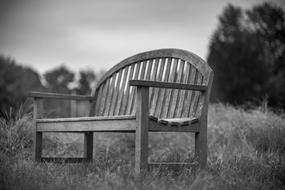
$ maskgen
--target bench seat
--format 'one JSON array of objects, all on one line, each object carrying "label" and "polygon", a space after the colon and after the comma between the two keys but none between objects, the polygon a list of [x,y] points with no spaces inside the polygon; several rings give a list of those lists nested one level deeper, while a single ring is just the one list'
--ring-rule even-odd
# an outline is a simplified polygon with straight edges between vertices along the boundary
[{"label": "bench seat", "polygon": [[[103,116],[85,117],[63,118],[39,119],[36,120],[37,124],[37,131],[46,132],[93,132],[135,132],[136,128],[136,117],[128,115],[129,116]],[[177,132],[177,130],[183,132],[195,132],[199,131],[198,122],[198,118],[168,118],[160,119],[153,116],[149,116],[149,132]]]}]

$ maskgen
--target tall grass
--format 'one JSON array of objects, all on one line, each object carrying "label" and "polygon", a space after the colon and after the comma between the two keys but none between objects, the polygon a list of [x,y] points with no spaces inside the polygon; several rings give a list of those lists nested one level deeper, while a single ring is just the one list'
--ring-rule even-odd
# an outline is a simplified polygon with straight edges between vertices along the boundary
[{"label": "tall grass", "polygon": [[[0,189],[285,189],[285,182],[285,119],[284,115],[258,109],[246,110],[228,105],[216,104],[210,106],[209,115],[208,142],[208,168],[204,171],[199,171],[194,168],[153,168],[141,178],[136,178],[133,172],[134,148],[134,134],[99,134],[95,135],[94,162],[90,163],[71,164],[35,163],[31,160],[31,121],[29,115],[20,114],[18,118],[8,122],[1,121],[0,130]],[[193,157],[193,135],[182,133],[178,134],[152,133],[150,137],[150,161],[191,161]],[[44,155],[74,156],[82,155],[82,136],[71,135],[67,136],[47,135],[44,139]]]}]

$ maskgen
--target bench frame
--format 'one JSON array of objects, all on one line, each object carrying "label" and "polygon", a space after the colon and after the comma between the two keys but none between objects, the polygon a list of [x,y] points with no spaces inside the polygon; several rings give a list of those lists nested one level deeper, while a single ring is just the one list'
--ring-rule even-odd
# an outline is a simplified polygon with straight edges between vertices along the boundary
[{"label": "bench frame", "polygon": [[[43,99],[49,99],[72,100],[85,101],[89,102],[91,106],[89,116],[91,116],[94,111],[95,100],[93,96],[72,95],[49,93],[33,92],[29,93],[29,97],[32,97],[34,101],[33,106],[33,117],[35,126],[34,131],[34,156],[33,154],[34,160],[38,162],[43,161],[59,161],[67,162],[92,161],[93,157],[93,132],[135,132],[135,172],[140,173],[146,170],[150,164],[148,162],[148,132],[191,132],[195,133],[195,157],[201,169],[206,168],[207,158],[207,131],[208,107],[213,77],[213,73],[211,69],[208,78],[208,85],[195,85],[176,83],[139,80],[132,80],[128,81],[130,86],[136,86],[136,112],[135,116],[129,117],[123,116],[119,117],[97,117],[92,119],[92,117],[76,118],[69,119],[65,118],[57,119],[42,119],[43,107]],[[164,126],[152,120],[149,115],[149,87],[178,89],[198,91],[202,92],[203,104],[201,114],[198,121],[188,126],[180,126],[174,127],[168,126]],[[42,136],[43,132],[75,132],[84,133],[84,158],[42,158]],[[81,123],[82,127],[78,129],[71,126],[77,122]],[[106,75],[111,72],[110,70]],[[114,126],[109,124],[115,124]]]}]

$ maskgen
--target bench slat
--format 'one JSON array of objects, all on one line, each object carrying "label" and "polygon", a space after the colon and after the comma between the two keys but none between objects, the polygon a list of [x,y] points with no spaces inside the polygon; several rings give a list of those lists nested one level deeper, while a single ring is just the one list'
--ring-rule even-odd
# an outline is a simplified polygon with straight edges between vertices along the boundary
[{"label": "bench slat", "polygon": [[[122,102],[122,105],[119,112],[119,115],[126,115],[127,106],[127,102],[129,101],[130,92],[129,94],[130,88],[131,87],[127,84],[125,84],[126,86],[126,91],[125,89],[123,98]],[[135,64],[131,64],[133,65],[129,66],[129,72],[127,77],[127,81],[126,83],[128,83],[128,81],[132,79],[133,74],[135,66]]]},{"label": "bench slat", "polygon": [[[168,106],[166,107],[167,109],[167,113],[165,114],[168,114],[164,117],[171,117],[171,110],[173,106],[173,102],[174,96],[173,98],[174,94],[174,90],[172,89],[170,89],[169,100],[168,102],[167,100]],[[171,73],[172,81],[175,82],[176,82],[178,65],[178,59],[174,59],[173,68]]]},{"label": "bench slat", "polygon": [[[160,95],[161,89],[162,88],[154,88],[153,90],[153,94],[154,94],[152,103],[150,113],[151,115],[155,115],[157,116],[156,110],[157,108],[159,99],[161,99],[161,93]],[[155,81],[162,81],[163,71],[164,73],[165,67],[165,58],[161,59],[160,59],[158,71]]]},{"label": "bench slat", "polygon": [[107,97],[106,95],[108,90],[109,90],[109,82],[111,81],[107,80],[102,86],[101,89],[102,87],[102,98],[100,102],[101,102],[100,104],[99,111],[98,115],[101,116],[104,114],[105,104]]},{"label": "bench slat", "polygon": [[[193,98],[191,102],[191,116],[196,116],[197,105],[198,99],[198,98],[201,92],[197,91],[195,91],[194,90],[193,95],[194,93]],[[196,71],[197,75],[196,83],[194,84],[200,85],[198,84],[202,84],[202,76],[197,72],[199,71]]]},{"label": "bench slat", "polygon": [[[156,81],[157,77],[158,77],[158,73],[159,59],[155,59],[153,63],[153,68],[151,72],[150,80],[152,81]],[[149,100],[150,110],[150,114],[153,114],[153,110],[152,107],[153,109],[154,100],[155,90],[154,88],[150,88],[149,91]]]},{"label": "bench slat", "polygon": [[[163,89],[159,88],[158,97],[159,97],[157,103],[155,111],[155,115],[160,118],[162,113],[163,107],[165,105],[163,105],[165,101],[164,102],[166,94],[166,89],[162,88]],[[161,81],[167,82],[169,78],[170,69],[171,63],[170,65],[168,59],[164,59],[163,62],[163,66],[165,67],[164,72],[162,77],[163,77]]]},{"label": "bench slat", "polygon": [[[187,90],[186,89],[184,96],[184,101],[182,105],[181,117],[187,117],[188,115],[188,109],[187,109],[190,103],[190,101],[191,91]],[[186,71],[188,75],[185,83],[188,84],[190,84],[191,76],[192,78],[191,71],[193,68],[191,64],[189,63],[190,64],[186,64],[189,66],[187,70]]]},{"label": "bench slat", "polygon": [[[174,91],[176,92],[174,98],[175,96],[174,106],[173,104],[174,109],[172,110],[174,110],[172,114],[172,117],[177,117],[178,109],[179,109],[179,105],[180,97],[181,89],[177,90]],[[177,81],[175,82],[180,83],[184,82],[183,81],[184,74],[183,70],[184,71],[185,62],[186,61],[180,60],[180,65],[178,73]]]},{"label": "bench slat", "polygon": [[[184,103],[188,103],[186,102],[185,101],[185,95],[187,91],[188,90],[181,90],[180,95],[179,102],[176,104],[178,105],[177,110],[175,114],[175,117],[179,117],[178,118],[182,117],[182,112],[184,105]],[[185,74],[182,79],[182,83],[187,84],[188,79],[190,75],[188,71],[189,71],[190,64],[186,62],[185,63],[185,72],[184,72]]]},{"label": "bench slat", "polygon": [[[194,101],[193,103],[195,96],[195,91],[191,91],[190,101],[188,102],[190,102],[188,114],[189,117],[193,116],[194,112],[193,114]],[[192,77],[190,82],[192,83],[190,84],[197,84],[198,77],[198,73],[196,68],[195,68],[191,71],[193,71],[193,76],[195,77]]]},{"label": "bench slat", "polygon": [[111,81],[109,83],[108,92],[107,90],[105,105],[104,105],[105,107],[103,115],[106,116],[110,115],[109,114],[109,112],[111,104],[111,99],[113,94],[115,81],[116,81],[117,73],[116,74],[112,76],[112,77],[107,80]]},{"label": "bench slat", "polygon": [[[137,90],[133,87],[130,87],[130,95],[129,99],[130,98],[127,102],[127,106],[128,104],[127,108],[126,115],[130,115],[132,112],[133,106],[134,108],[135,96],[135,90]],[[141,65],[140,63],[137,63],[136,66],[133,78],[131,79],[138,79],[139,75],[139,73]],[[129,84],[128,85],[129,87]]]},{"label": "bench slat", "polygon": [[[101,116],[99,117],[92,117],[70,118],[46,119],[40,119],[36,120],[37,124],[37,131],[42,132],[89,132],[87,131],[94,132],[135,132],[136,126],[136,116]],[[157,119],[155,122],[150,116],[149,119],[149,131],[156,132],[199,132],[199,123],[195,120],[191,120],[191,125],[176,125],[173,121],[172,123],[175,125],[171,125],[171,122],[168,123],[159,123]],[[179,120],[175,121],[178,122]]]},{"label": "bench slat", "polygon": [[119,115],[119,112],[123,102],[123,98],[124,90],[126,86],[127,81],[127,77],[129,69],[128,68],[124,68],[122,71],[123,73],[121,84],[119,89],[119,93],[117,102],[115,102],[116,106],[115,107],[114,115]]},{"label": "bench slat", "polygon": [[117,80],[115,86],[114,92],[112,98],[110,102],[111,102],[111,104],[110,108],[108,116],[109,115],[115,115],[115,111],[116,107],[115,107],[117,104],[119,92],[120,88],[121,80],[123,72],[123,68],[121,71],[120,69],[118,76],[117,75]]},{"label": "bench slat", "polygon": [[101,101],[97,101],[100,100],[102,99],[102,92],[103,88],[99,88],[96,101],[94,115],[98,115],[100,108]]}]

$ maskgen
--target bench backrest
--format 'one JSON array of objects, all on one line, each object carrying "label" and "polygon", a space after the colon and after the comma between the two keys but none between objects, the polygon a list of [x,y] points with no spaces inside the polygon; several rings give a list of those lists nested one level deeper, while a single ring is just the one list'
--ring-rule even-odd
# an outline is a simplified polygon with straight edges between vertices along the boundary
[{"label": "bench backrest", "polygon": [[[205,61],[193,53],[184,50],[176,49],[161,49],[138,54],[124,60],[116,65],[106,73],[98,83],[95,89],[93,109],[93,115],[98,116],[131,115],[135,115],[135,87],[129,86],[129,80],[134,79],[156,81],[172,82],[190,84],[199,84],[208,85],[212,71]],[[175,118],[196,116],[200,114],[204,101],[204,99],[199,91],[171,89],[150,88],[149,100],[150,110],[150,115],[153,115],[158,118]]]}]

